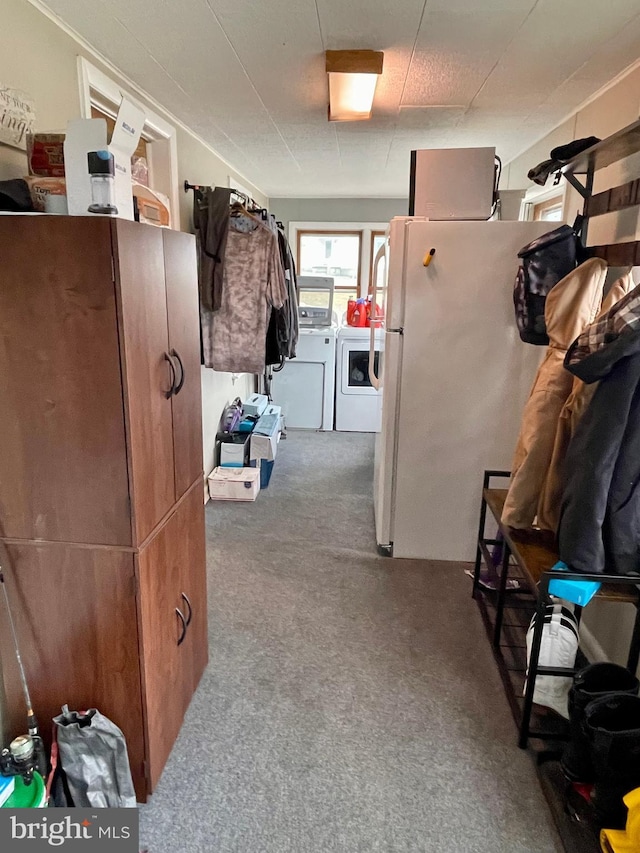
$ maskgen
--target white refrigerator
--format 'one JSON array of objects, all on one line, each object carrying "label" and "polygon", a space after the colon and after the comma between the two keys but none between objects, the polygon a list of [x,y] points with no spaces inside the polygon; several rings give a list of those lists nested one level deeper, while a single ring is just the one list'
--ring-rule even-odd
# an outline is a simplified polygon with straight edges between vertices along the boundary
[{"label": "white refrigerator", "polygon": [[[376,537],[381,550],[395,557],[442,560],[469,561],[475,558],[483,470],[491,468],[509,470],[524,405],[545,348],[521,343],[515,321],[512,294],[518,263],[517,252],[530,241],[551,229],[548,222],[439,222],[401,216],[390,223],[386,253],[385,285],[377,290],[377,301],[384,313],[385,344],[382,370],[371,379],[383,394],[381,431],[376,437],[374,491]],[[423,263],[433,248],[431,260],[426,267]]]}]

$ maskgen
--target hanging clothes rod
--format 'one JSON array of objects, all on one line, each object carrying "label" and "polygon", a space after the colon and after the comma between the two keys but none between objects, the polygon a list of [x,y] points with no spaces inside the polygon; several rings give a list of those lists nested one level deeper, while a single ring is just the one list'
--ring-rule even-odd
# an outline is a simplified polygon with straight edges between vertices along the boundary
[{"label": "hanging clothes rod", "polygon": [[[262,209],[262,205],[258,203],[252,198],[246,194],[231,187],[231,194],[236,196],[243,200],[247,204],[257,209]],[[187,179],[184,182],[184,188],[185,194],[191,190],[202,190],[211,189],[211,187],[207,185],[190,184]]]}]

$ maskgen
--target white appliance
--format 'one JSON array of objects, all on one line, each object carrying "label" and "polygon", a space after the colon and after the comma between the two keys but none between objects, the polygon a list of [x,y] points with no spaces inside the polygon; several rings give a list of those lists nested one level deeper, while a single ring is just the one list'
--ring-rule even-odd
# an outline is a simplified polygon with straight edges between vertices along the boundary
[{"label": "white appliance", "polygon": [[481,148],[449,149],[424,149],[411,152],[409,214],[428,218],[432,220],[488,220],[492,211],[496,173],[495,148]]},{"label": "white appliance", "polygon": [[[335,411],[336,431],[379,432],[381,426],[382,408],[382,397],[373,386],[370,377],[369,365],[372,358],[374,371],[379,371],[384,343],[384,330],[344,326],[338,330],[337,346],[336,405]],[[372,331],[374,338],[373,357],[370,351],[370,343]]]},{"label": "white appliance", "polygon": [[297,276],[298,292],[298,311],[299,325],[309,327],[326,327],[332,325],[333,309],[334,281],[333,277]]},{"label": "white appliance", "polygon": [[[383,371],[373,376],[374,385],[384,388],[381,431],[376,440],[374,493],[376,536],[380,548],[396,557],[465,561],[474,560],[483,471],[490,468],[509,470],[523,408],[544,349],[521,343],[517,330],[511,293],[518,265],[517,252],[530,241],[549,230],[549,222],[431,222],[423,219],[402,217],[391,221],[386,259],[386,283],[382,295],[374,293],[374,300],[383,305],[385,334]],[[436,249],[427,267],[423,262],[432,249]]]},{"label": "white appliance", "polygon": [[284,422],[287,428],[311,429],[324,431],[333,429],[334,410],[336,345],[336,327],[300,327],[296,358],[286,361],[282,371],[274,371],[271,389],[273,399],[281,406]]}]

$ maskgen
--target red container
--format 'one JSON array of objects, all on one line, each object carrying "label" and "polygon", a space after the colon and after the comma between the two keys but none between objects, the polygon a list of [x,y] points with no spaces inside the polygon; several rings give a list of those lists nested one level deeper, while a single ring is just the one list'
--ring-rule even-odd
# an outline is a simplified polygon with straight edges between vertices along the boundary
[{"label": "red container", "polygon": [[352,317],[352,321],[349,325],[356,327],[366,327],[367,323],[367,302],[363,299],[358,299]]},{"label": "red container", "polygon": [[349,299],[348,302],[346,316],[346,321],[347,325],[352,326],[354,325],[353,320],[354,315],[357,303],[356,299]]},{"label": "red container", "polygon": [[370,327],[373,323],[376,328],[380,328],[382,324],[383,315],[382,310],[379,305],[375,304],[375,314],[372,318],[372,301],[369,297],[366,304],[367,310],[367,315],[366,326]]}]

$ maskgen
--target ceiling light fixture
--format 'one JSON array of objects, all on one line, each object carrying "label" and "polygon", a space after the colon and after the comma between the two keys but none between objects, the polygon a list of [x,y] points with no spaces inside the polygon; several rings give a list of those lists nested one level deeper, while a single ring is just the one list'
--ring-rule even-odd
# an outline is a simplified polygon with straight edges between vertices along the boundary
[{"label": "ceiling light fixture", "polygon": [[365,120],[370,118],[376,85],[383,68],[383,52],[368,50],[343,50],[339,51],[326,51],[326,69],[329,79],[329,121],[348,121]]}]

